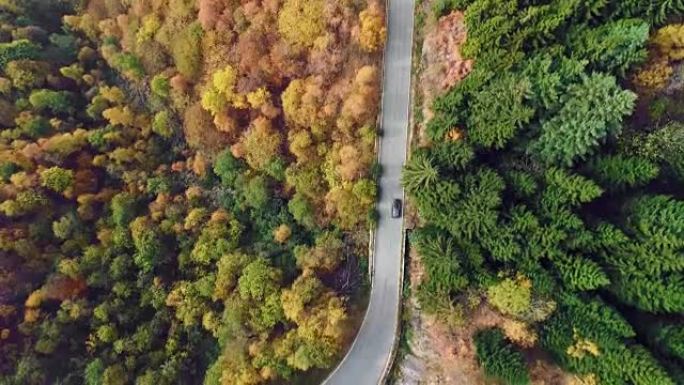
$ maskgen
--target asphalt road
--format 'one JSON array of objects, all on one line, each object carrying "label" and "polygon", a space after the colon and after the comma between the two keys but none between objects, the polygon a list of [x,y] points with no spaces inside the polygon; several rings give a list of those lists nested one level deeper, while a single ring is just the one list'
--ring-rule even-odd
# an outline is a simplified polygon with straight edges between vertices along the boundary
[{"label": "asphalt road", "polygon": [[380,144],[379,157],[383,172],[379,182],[380,198],[377,206],[380,216],[375,236],[374,266],[371,292],[367,312],[355,341],[344,359],[325,381],[324,385],[375,385],[382,381],[392,356],[398,324],[401,295],[403,226],[401,218],[393,219],[390,214],[392,201],[396,198],[403,199],[403,189],[400,184],[401,171],[405,161],[409,112],[414,0],[388,0],[388,40],[386,44],[381,127],[383,132]]}]

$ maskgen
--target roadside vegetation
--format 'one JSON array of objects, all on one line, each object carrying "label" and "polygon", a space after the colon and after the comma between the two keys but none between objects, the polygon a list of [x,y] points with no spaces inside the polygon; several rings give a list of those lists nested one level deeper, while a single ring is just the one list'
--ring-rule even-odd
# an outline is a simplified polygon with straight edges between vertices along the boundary
[{"label": "roadside vegetation", "polygon": [[289,0],[237,1],[229,0],[0,0],[0,385],[82,384],[97,385],[201,384],[244,385],[295,383],[311,373],[320,373],[335,365],[353,334],[362,302],[369,227],[373,226],[376,193],[374,159],[381,54],[385,36],[383,3],[374,1]]},{"label": "roadside vegetation", "polygon": [[414,150],[403,174],[403,183],[420,217],[420,227],[412,232],[411,243],[421,257],[422,277],[414,292],[423,310],[453,328],[462,327],[473,310],[485,305],[497,311],[506,321],[474,335],[475,354],[486,376],[508,385],[530,384],[525,356],[541,349],[579,384],[671,385],[684,383],[684,186],[684,116],[681,102],[684,92],[681,82],[684,34],[680,18],[684,5],[676,1],[563,1],[451,0],[435,2],[433,10],[439,17],[455,10],[464,11],[468,37],[460,49],[464,58],[475,60],[471,73],[434,101],[424,137],[428,139]]}]

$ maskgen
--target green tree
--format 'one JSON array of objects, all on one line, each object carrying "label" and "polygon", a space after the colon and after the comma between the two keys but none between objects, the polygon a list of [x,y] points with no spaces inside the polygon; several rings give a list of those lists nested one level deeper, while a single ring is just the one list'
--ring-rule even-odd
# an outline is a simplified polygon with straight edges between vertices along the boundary
[{"label": "green tree", "polygon": [[174,132],[171,123],[170,113],[166,110],[158,112],[159,113],[155,114],[154,119],[152,123],[152,127],[153,131],[164,138],[168,138],[172,137]]},{"label": "green tree", "polygon": [[155,229],[156,225],[148,217],[137,217],[130,225],[131,234],[136,250],[133,259],[136,265],[144,272],[150,272],[159,264],[162,258],[163,248],[162,239]]},{"label": "green tree", "polygon": [[162,74],[157,74],[151,79],[150,85],[152,92],[156,95],[162,98],[169,98],[171,90],[169,78]]},{"label": "green tree", "polygon": [[684,325],[668,323],[659,323],[654,327],[650,327],[648,332],[650,339],[657,350],[672,357],[680,359],[684,359]]},{"label": "green tree", "polygon": [[574,257],[568,257],[558,258],[554,260],[554,264],[564,284],[571,289],[578,291],[593,290],[611,284],[607,275],[602,269],[598,263],[580,256]]},{"label": "green tree", "polygon": [[279,291],[281,276],[281,272],[275,268],[271,267],[267,261],[263,258],[258,258],[249,264],[243,269],[242,274],[238,280],[238,290],[242,298],[246,300],[262,301],[271,294]]},{"label": "green tree", "polygon": [[622,129],[622,118],[632,111],[636,98],[634,94],[619,88],[614,77],[598,74],[584,76],[580,83],[569,86],[567,92],[563,97],[561,102],[563,106],[555,115],[541,124],[541,135],[529,149],[549,164],[570,165],[578,159],[582,159],[595,151],[600,141],[620,133]]},{"label": "green tree", "polygon": [[17,125],[17,129],[30,138],[35,139],[47,136],[53,129],[50,124],[49,120],[42,116],[24,112],[15,119]]},{"label": "green tree", "polygon": [[21,40],[16,40],[9,43],[0,43],[0,68],[4,69],[7,64],[8,63],[15,60],[34,60],[39,58],[41,50],[41,47],[25,39],[19,39]]},{"label": "green tree", "polygon": [[249,181],[244,185],[243,192],[245,198],[245,202],[251,207],[258,209],[264,208],[268,203],[271,197],[271,194],[268,181],[264,176],[258,175],[249,179]]},{"label": "green tree", "polygon": [[596,28],[579,28],[575,33],[570,34],[568,50],[570,54],[576,57],[588,60],[591,69],[612,73],[624,74],[631,66],[639,64],[645,60],[647,56],[645,44],[649,36],[649,25],[641,19],[621,19],[601,25]]},{"label": "green tree", "polygon": [[461,261],[462,257],[459,248],[453,239],[441,232],[422,229],[413,234],[411,239],[413,244],[421,257],[421,261],[425,270],[426,275],[421,284],[421,289],[426,290],[429,294],[425,300],[430,301],[430,297],[438,295],[444,295],[451,296],[457,294],[467,286],[469,282],[467,277],[464,273]]},{"label": "green tree", "polygon": [[114,55],[112,62],[112,66],[122,73],[124,75],[130,79],[135,80],[140,80],[144,76],[145,72],[144,68],[139,58],[133,54],[125,52]]},{"label": "green tree", "polygon": [[658,166],[650,161],[641,157],[627,156],[619,154],[612,156],[602,156],[597,158],[591,162],[589,168],[592,175],[601,185],[614,190],[623,190],[627,188],[642,186],[657,178],[660,170]]},{"label": "green tree", "polygon": [[74,174],[72,170],[65,169],[58,167],[53,167],[43,170],[40,175],[41,185],[53,191],[61,193],[70,188],[74,182]]},{"label": "green tree", "polygon": [[101,359],[97,358],[89,362],[86,366],[84,372],[84,377],[85,385],[97,385],[101,384],[103,374],[105,369]]},{"label": "green tree", "polygon": [[496,78],[475,93],[469,107],[467,125],[469,137],[474,143],[487,148],[503,148],[516,134],[518,130],[527,125],[536,111],[525,103],[525,99],[530,94],[531,85],[528,79],[520,78],[510,74],[505,74]]},{"label": "green tree", "polygon": [[[684,202],[661,195],[646,195],[635,200],[624,210],[627,221],[625,228],[628,232],[614,242],[603,244],[603,258],[613,272],[611,279],[613,281],[612,290],[620,299],[641,309],[652,312],[680,312],[684,310],[684,286],[682,275],[684,264],[681,255],[684,245]],[[633,238],[625,236],[631,234]]]},{"label": "green tree", "polygon": [[402,184],[408,191],[416,193],[422,189],[428,189],[435,183],[436,183],[439,177],[439,170],[430,160],[427,156],[420,153],[414,153],[402,172]]},{"label": "green tree", "polygon": [[205,226],[202,230],[190,253],[190,259],[196,263],[203,265],[208,265],[220,259],[223,255],[234,251],[237,247],[243,231],[243,227],[240,222],[235,219],[222,214],[219,218],[212,218]]},{"label": "green tree", "polygon": [[112,198],[110,207],[112,215],[112,219],[115,225],[121,227],[127,227],[129,222],[132,221],[135,216],[137,203],[135,197],[127,193],[119,193]]},{"label": "green tree", "polygon": [[298,192],[292,197],[288,203],[288,209],[291,214],[296,221],[303,226],[310,229],[316,227],[316,222],[314,209],[311,204],[307,197],[302,194]]},{"label": "green tree", "polygon": [[70,92],[64,91],[56,91],[44,89],[33,91],[29,97],[29,101],[33,107],[39,111],[49,110],[51,112],[55,114],[70,114],[74,112],[73,96]]},{"label": "green tree", "polygon": [[505,340],[502,332],[498,329],[485,329],[477,333],[474,339],[478,361],[483,368],[487,376],[497,379],[508,385],[528,385],[530,381],[524,358],[520,352],[516,350],[510,343]]},{"label": "green tree", "polygon": [[227,187],[236,187],[236,182],[245,169],[244,163],[240,160],[234,157],[230,150],[225,150],[219,154],[214,165],[214,171],[219,177],[223,185]]}]

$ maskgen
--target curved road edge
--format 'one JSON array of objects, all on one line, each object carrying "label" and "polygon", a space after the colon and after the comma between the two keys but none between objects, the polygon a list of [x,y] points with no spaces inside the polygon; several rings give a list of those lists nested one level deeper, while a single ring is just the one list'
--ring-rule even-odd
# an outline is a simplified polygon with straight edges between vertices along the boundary
[{"label": "curved road edge", "polygon": [[411,73],[414,20],[414,0],[387,0],[388,39],[385,47],[382,103],[380,117],[382,134],[378,146],[378,158],[382,172],[379,182],[380,195],[377,206],[380,215],[374,234],[374,250],[371,254],[371,294],[365,316],[354,342],[341,362],[322,384],[326,385],[373,385],[383,383],[391,367],[398,341],[404,262],[404,235],[403,218],[395,219],[389,216],[392,200],[405,197],[400,183],[401,171],[407,156],[410,107]]}]

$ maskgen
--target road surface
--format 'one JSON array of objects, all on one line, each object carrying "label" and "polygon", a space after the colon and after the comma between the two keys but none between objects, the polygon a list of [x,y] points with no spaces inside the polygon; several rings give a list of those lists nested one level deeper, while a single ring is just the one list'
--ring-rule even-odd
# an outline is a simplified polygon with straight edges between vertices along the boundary
[{"label": "road surface", "polygon": [[377,206],[380,216],[375,234],[374,266],[371,292],[367,312],[355,341],[344,359],[325,381],[324,385],[376,385],[382,381],[391,362],[399,320],[402,274],[402,248],[403,236],[402,219],[393,219],[390,215],[392,201],[396,198],[403,198],[403,190],[400,184],[401,171],[405,160],[409,112],[414,1],[410,0],[388,0],[388,40],[386,44],[381,127],[383,133],[380,144],[379,159],[383,171],[379,182],[380,198]]}]

